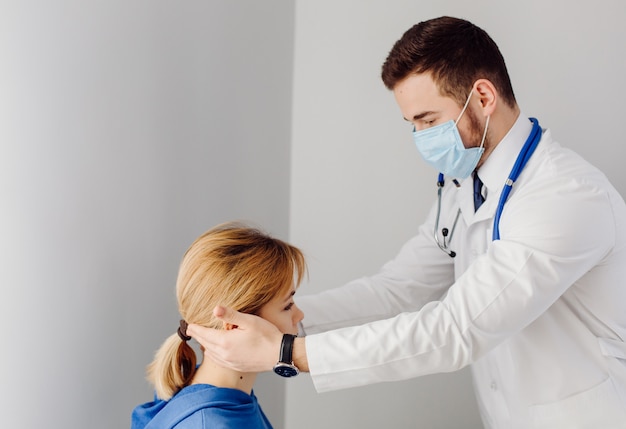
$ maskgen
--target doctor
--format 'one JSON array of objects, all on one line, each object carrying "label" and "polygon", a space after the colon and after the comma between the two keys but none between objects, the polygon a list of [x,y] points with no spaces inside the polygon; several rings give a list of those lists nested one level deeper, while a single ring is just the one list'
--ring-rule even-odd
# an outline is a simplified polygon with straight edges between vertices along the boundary
[{"label": "doctor", "polygon": [[452,371],[471,365],[479,408],[486,428],[626,428],[626,208],[624,201],[602,173],[573,152],[559,145],[550,133],[518,108],[502,55],[492,39],[473,23],[447,16],[415,24],[396,42],[382,68],[382,79],[394,95],[404,119],[410,123],[418,151],[440,173],[439,196],[422,227],[377,274],[317,295],[298,298],[298,304],[307,315],[302,327],[306,337],[290,338],[259,318],[217,306],[216,315],[239,329],[219,331],[192,325],[187,332],[203,345],[207,356],[240,371],[270,371],[279,359],[281,376],[308,370],[318,392]]}]

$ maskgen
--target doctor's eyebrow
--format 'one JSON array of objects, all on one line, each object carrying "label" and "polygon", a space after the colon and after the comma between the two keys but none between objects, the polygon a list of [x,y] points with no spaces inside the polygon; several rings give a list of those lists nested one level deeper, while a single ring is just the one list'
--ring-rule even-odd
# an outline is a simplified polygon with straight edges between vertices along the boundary
[{"label": "doctor's eyebrow", "polygon": [[411,119],[403,118],[405,121],[412,122],[420,120],[429,115],[435,114],[437,112],[431,111],[428,111],[417,114]]}]

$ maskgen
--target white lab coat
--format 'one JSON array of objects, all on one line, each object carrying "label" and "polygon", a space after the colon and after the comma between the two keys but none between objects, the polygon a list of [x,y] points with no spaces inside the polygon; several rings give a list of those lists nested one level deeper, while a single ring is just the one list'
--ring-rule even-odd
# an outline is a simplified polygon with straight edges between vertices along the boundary
[{"label": "white lab coat", "polygon": [[444,188],[440,226],[451,228],[458,207],[462,212],[450,246],[458,254],[454,259],[443,253],[433,241],[435,206],[417,235],[403,246],[396,258],[384,265],[378,274],[317,295],[300,297],[297,302],[307,317],[303,320],[310,371],[316,389],[320,392],[456,370],[471,364],[477,398],[485,427],[503,429],[528,428],[626,428],[626,220],[625,202],[602,173],[572,152],[553,141],[549,130],[544,130],[542,140],[514,186],[501,216],[499,242],[491,239],[493,219],[503,184],[532,127],[523,114],[478,172],[487,189],[487,200],[474,214],[471,177],[457,189],[449,183]]}]

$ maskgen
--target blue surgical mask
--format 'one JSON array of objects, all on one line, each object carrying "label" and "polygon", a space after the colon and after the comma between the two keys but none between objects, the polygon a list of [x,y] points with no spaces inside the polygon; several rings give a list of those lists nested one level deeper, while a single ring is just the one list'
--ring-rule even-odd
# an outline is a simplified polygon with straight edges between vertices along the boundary
[{"label": "blue surgical mask", "polygon": [[468,105],[471,98],[472,92],[470,94],[459,116],[456,121],[451,120],[439,125],[419,131],[413,131],[414,141],[418,150],[426,162],[442,173],[446,175],[462,179],[467,178],[475,168],[480,158],[484,151],[484,143],[487,131],[489,120],[488,116],[480,147],[469,148],[465,148],[460,136],[457,125]]}]

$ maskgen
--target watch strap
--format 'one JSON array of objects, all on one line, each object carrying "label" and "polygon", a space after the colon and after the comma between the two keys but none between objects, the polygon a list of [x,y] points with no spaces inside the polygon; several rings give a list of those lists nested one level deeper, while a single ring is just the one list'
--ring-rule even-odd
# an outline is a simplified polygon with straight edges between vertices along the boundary
[{"label": "watch strap", "polygon": [[293,348],[296,336],[292,334],[284,334],[281,343],[280,353],[279,358],[279,362],[287,363],[291,365],[293,361],[292,357],[293,353]]}]

